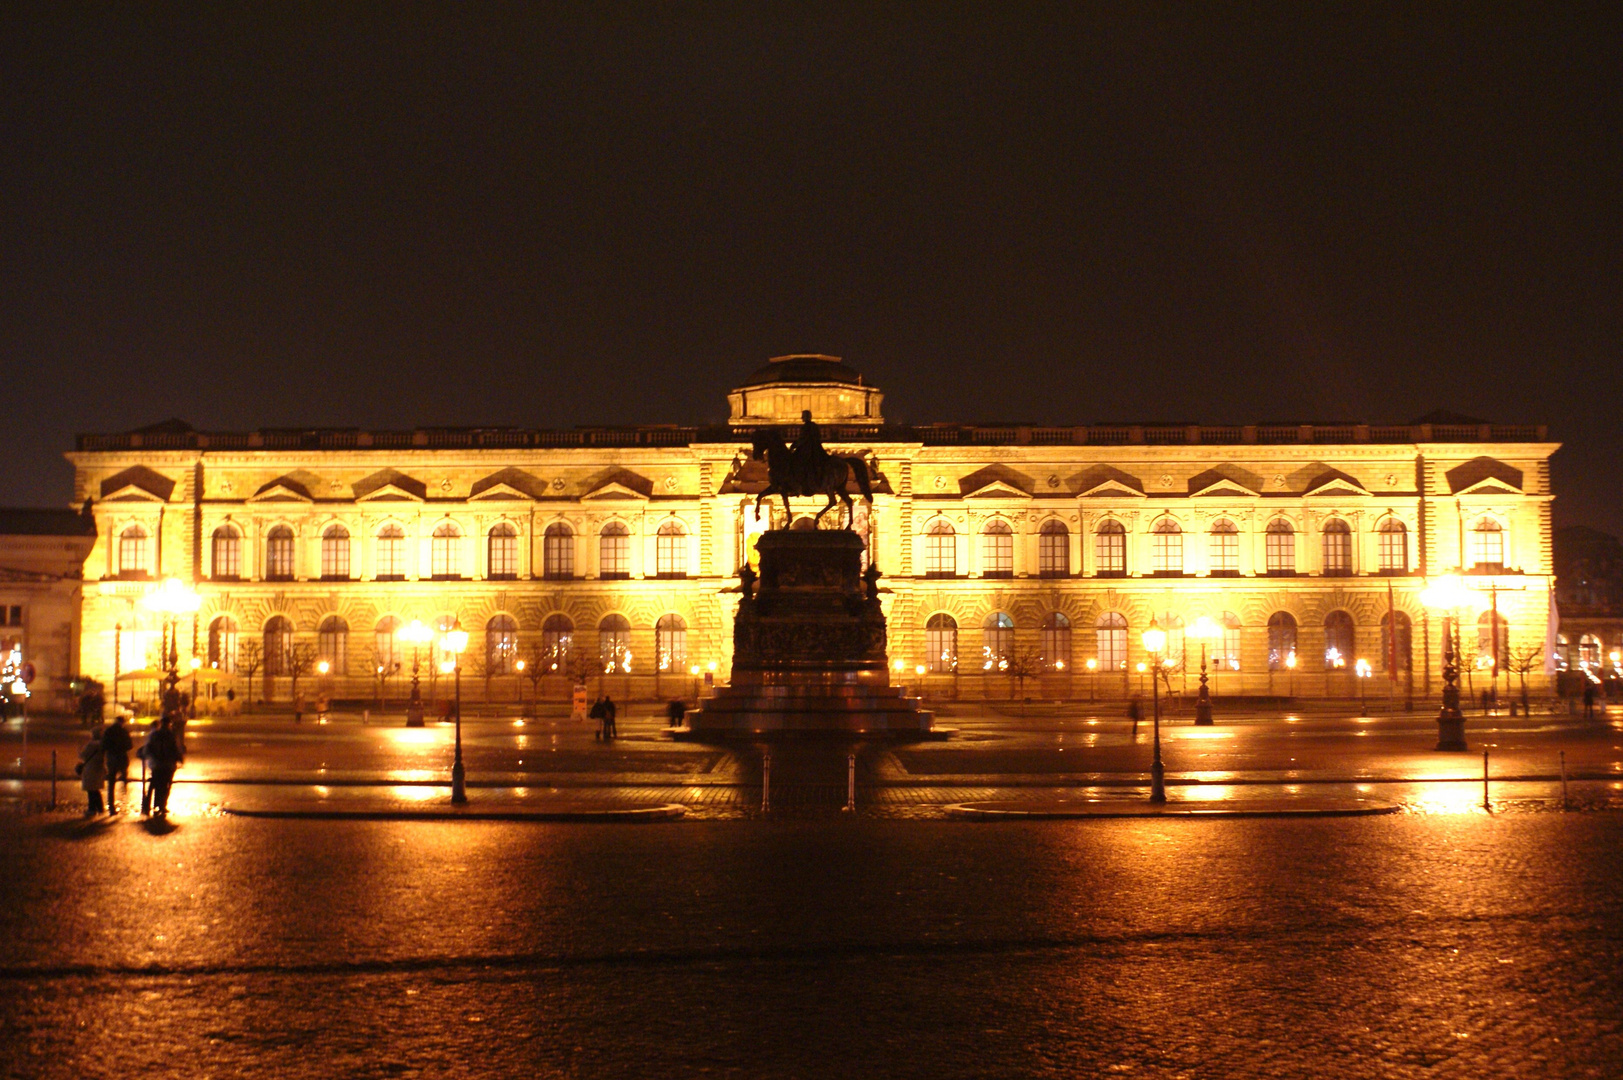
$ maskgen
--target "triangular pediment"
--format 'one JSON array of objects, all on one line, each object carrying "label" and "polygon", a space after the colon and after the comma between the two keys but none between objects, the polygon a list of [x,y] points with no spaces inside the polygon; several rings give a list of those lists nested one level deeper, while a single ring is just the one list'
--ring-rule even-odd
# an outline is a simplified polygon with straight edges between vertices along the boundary
[{"label": "triangular pediment", "polygon": [[284,501],[311,503],[313,499],[308,490],[298,482],[284,477],[268,482],[246,500],[250,502],[269,502]]},{"label": "triangular pediment", "polygon": [[171,496],[176,485],[175,481],[145,466],[137,465],[121,471],[101,483],[100,490],[102,500],[112,499],[167,502]]},{"label": "triangular pediment", "polygon": [[1348,495],[1367,496],[1371,494],[1364,486],[1351,476],[1335,470],[1331,470],[1322,474],[1309,484],[1303,495]]},{"label": "triangular pediment", "polygon": [[1455,492],[1456,495],[1486,495],[1521,494],[1521,489],[1513,487],[1496,477],[1487,477]]},{"label": "triangular pediment", "polygon": [[536,476],[517,468],[509,467],[485,477],[474,483],[470,491],[469,499],[540,499],[547,494],[547,483]]},{"label": "triangular pediment", "polygon": [[1118,480],[1112,478],[1103,481],[1087,489],[1080,492],[1078,497],[1084,498],[1099,497],[1122,497],[1145,498],[1145,493]]},{"label": "triangular pediment", "polygon": [[1479,457],[1449,470],[1446,475],[1452,494],[1496,494],[1509,493],[1520,494],[1523,490],[1523,473],[1506,463],[1490,457]]},{"label": "triangular pediment", "polygon": [[1234,466],[1225,464],[1202,472],[1190,478],[1187,486],[1188,496],[1209,498],[1228,497],[1256,497],[1261,494],[1263,483],[1262,478]]},{"label": "triangular pediment", "polygon": [[394,483],[385,483],[370,490],[365,494],[357,496],[356,502],[424,502],[423,497]]},{"label": "triangular pediment", "polygon": [[654,482],[628,469],[618,468],[600,473],[588,483],[583,499],[646,500],[651,497]]},{"label": "triangular pediment", "polygon": [[506,483],[499,482],[490,485],[469,496],[469,501],[502,500],[521,500],[528,501],[532,499],[530,495]]},{"label": "triangular pediment", "polygon": [[1245,487],[1234,481],[1224,478],[1197,490],[1190,491],[1190,497],[1202,498],[1229,497],[1257,497],[1260,493]]},{"label": "triangular pediment", "polygon": [[101,501],[106,502],[137,502],[160,503],[165,501],[144,488],[131,484],[103,493]]},{"label": "triangular pediment", "polygon": [[649,496],[617,481],[608,481],[582,496],[582,500],[610,500],[627,499],[643,501],[647,501]]},{"label": "triangular pediment", "polygon": [[1013,498],[1029,500],[1032,496],[1027,492],[1001,480],[995,480],[965,494],[964,498]]},{"label": "triangular pediment", "polygon": [[962,477],[958,480],[960,497],[1006,497],[1027,498],[1034,485],[1032,479],[1002,464],[991,464]]}]

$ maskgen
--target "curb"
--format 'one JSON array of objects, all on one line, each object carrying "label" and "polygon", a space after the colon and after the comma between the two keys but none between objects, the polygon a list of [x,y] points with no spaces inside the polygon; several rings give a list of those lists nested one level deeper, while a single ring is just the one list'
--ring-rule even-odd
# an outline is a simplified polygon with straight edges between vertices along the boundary
[{"label": "curb", "polygon": [[379,821],[458,821],[647,823],[678,820],[685,815],[685,808],[675,803],[623,808],[599,808],[577,807],[542,810],[425,809],[421,810],[319,810],[242,808],[225,805],[218,808],[221,813],[242,818]]},{"label": "curb", "polygon": [[1298,805],[1295,800],[1252,799],[1223,802],[1174,802],[1158,806],[1114,800],[1048,801],[998,801],[952,804],[942,808],[949,817],[973,820],[1021,820],[1103,818],[1181,818],[1186,819],[1371,816],[1398,813],[1401,808],[1396,804],[1361,799],[1317,800]]}]

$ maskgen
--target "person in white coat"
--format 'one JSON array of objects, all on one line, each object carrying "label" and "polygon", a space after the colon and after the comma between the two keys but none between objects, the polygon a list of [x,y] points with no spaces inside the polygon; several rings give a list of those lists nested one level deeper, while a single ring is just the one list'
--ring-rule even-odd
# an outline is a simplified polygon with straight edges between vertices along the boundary
[{"label": "person in white coat", "polygon": [[80,784],[87,796],[87,816],[95,816],[103,811],[102,790],[106,783],[106,765],[101,725],[97,725],[79,754],[79,766]]}]

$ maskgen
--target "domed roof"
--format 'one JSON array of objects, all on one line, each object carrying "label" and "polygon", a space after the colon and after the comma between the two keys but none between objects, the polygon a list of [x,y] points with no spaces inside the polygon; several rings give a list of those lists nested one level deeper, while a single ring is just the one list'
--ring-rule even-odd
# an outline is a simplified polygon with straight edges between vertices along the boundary
[{"label": "domed roof", "polygon": [[740,389],[780,383],[808,384],[813,383],[831,383],[863,386],[863,375],[842,362],[840,357],[817,354],[792,354],[771,358],[767,364],[756,369],[740,385]]}]

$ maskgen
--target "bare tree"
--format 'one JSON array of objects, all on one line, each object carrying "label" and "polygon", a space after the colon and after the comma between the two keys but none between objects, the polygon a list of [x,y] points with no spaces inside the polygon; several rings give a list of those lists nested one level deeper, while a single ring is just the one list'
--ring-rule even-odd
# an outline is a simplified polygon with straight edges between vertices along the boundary
[{"label": "bare tree", "polygon": [[1011,689],[1018,688],[1015,696],[1024,699],[1024,687],[1027,680],[1040,676],[1047,665],[1041,650],[1031,649],[1011,653],[1004,661],[1004,673],[1011,679]]},{"label": "bare tree", "polygon": [[295,643],[289,647],[285,660],[285,671],[291,678],[290,695],[297,701],[299,679],[313,669],[317,659],[317,651],[315,645],[308,643]]},{"label": "bare tree", "polygon": [[1527,680],[1528,675],[1542,666],[1544,662],[1545,647],[1543,642],[1538,641],[1517,647],[1511,647],[1508,651],[1506,666],[1508,670],[1519,677],[1521,702],[1524,715],[1529,712],[1529,696]]},{"label": "bare tree", "polygon": [[378,708],[380,712],[386,707],[387,680],[401,672],[401,663],[394,658],[392,649],[383,649],[373,648],[371,655],[371,669],[375,683]]},{"label": "bare tree", "polygon": [[237,671],[246,677],[247,706],[251,707],[253,703],[254,678],[264,665],[264,657],[262,643],[254,638],[240,642],[237,650],[236,667]]}]

